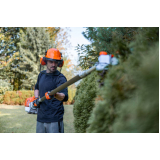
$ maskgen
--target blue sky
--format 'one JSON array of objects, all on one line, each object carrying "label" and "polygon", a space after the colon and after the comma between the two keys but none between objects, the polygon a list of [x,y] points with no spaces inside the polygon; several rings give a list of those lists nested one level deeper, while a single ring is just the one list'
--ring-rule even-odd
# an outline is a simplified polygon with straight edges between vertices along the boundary
[{"label": "blue sky", "polygon": [[82,45],[83,44],[90,44],[90,43],[82,34],[82,32],[86,30],[84,27],[70,27],[71,30],[70,35],[71,36],[69,40],[70,40],[71,46],[72,47],[68,49],[68,53],[70,53],[74,56],[71,56],[70,58],[75,65],[77,64],[78,58],[78,54],[75,49],[75,48],[78,44]]}]

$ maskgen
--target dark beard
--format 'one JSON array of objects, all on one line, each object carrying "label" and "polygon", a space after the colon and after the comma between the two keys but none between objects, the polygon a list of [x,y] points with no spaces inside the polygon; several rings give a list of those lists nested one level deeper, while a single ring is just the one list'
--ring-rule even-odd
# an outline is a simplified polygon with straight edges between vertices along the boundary
[{"label": "dark beard", "polygon": [[51,69],[47,67],[47,68],[51,74],[52,73],[55,72],[57,69],[57,67],[54,67],[54,70],[51,70]]}]

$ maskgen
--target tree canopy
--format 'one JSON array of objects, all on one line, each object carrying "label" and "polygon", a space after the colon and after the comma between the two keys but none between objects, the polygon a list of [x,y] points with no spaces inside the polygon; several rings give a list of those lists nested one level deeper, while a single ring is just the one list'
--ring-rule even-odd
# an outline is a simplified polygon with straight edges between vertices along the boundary
[{"label": "tree canopy", "polygon": [[[66,45],[70,45],[68,40],[69,32],[68,34],[69,29],[63,29],[59,27],[1,27],[0,30],[0,50],[1,48],[0,55],[0,79],[5,80],[13,85],[13,90],[18,90],[24,88],[29,89],[33,89],[34,83],[40,69],[39,61],[41,57],[45,55],[45,51],[50,48],[48,47],[56,48],[63,52],[63,54],[68,65],[67,67],[69,67],[70,60],[67,57],[66,53],[67,47]],[[71,75],[72,73],[70,69],[70,74],[67,70],[68,75],[72,76]],[[67,68],[63,67],[63,72],[65,72]],[[43,70],[46,67],[42,67]]]}]

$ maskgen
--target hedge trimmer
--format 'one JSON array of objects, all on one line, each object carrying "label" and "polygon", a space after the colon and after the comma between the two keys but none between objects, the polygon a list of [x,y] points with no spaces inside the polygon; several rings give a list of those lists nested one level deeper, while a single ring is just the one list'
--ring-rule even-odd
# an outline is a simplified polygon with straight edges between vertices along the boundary
[{"label": "hedge trimmer", "polygon": [[[71,79],[60,86],[53,90],[49,93],[49,96],[52,96],[71,85],[74,83],[87,76],[93,71],[95,70],[100,71],[108,70],[109,66],[112,65],[117,65],[118,63],[118,59],[112,55],[108,55],[106,52],[102,51],[101,50],[100,55],[98,58],[98,62],[95,63],[95,65],[87,70],[81,72],[76,76]],[[33,104],[33,99],[35,98],[31,97],[33,98],[28,99],[28,103],[30,104],[26,104],[25,110],[29,113],[35,113],[35,114],[37,113],[37,109]],[[44,101],[45,99],[46,101],[46,97],[44,96],[38,100],[40,103]]]}]

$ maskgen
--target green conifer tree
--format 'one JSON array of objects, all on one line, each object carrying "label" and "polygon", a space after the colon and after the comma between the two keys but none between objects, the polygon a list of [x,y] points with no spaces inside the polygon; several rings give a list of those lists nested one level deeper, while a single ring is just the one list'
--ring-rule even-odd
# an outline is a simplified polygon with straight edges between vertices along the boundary
[{"label": "green conifer tree", "polygon": [[[104,82],[104,87],[101,88],[100,94],[104,99],[98,103],[94,109],[92,114],[89,120],[89,127],[86,132],[104,132],[102,133],[111,132],[159,132],[159,123],[158,92],[158,61],[156,60],[158,57],[159,30],[158,28],[139,28],[138,33],[127,46],[130,50],[131,53],[127,56],[128,58],[123,61],[117,66],[110,68]],[[123,49],[123,54],[126,50],[128,53],[127,49]]]},{"label": "green conifer tree", "polygon": [[15,67],[12,70],[22,74],[26,76],[25,77],[22,81],[22,87],[26,89],[33,89],[35,84],[37,80],[37,77],[40,71],[40,64],[39,59],[40,61],[40,56],[44,56],[45,55],[45,51],[51,47],[50,41],[49,34],[50,33],[46,32],[46,29],[41,27],[33,27],[29,28],[29,26],[26,30],[26,34],[22,31],[21,33],[19,47],[20,48],[19,52],[20,60],[18,66],[18,67],[13,66]]},{"label": "green conifer tree", "polygon": [[97,75],[96,71],[95,71],[81,81],[77,88],[76,95],[74,99],[75,100],[73,112],[74,114],[74,124],[75,132],[80,133],[85,133],[86,131],[86,129],[89,125],[87,123],[91,113],[94,107],[95,103],[95,98],[97,94]]},{"label": "green conifer tree", "polygon": [[131,98],[121,103],[117,112],[117,116],[114,123],[113,124],[113,132],[124,133],[159,133],[159,89],[158,91],[159,85],[159,58],[158,60],[159,54],[159,46],[158,42],[155,46],[150,48],[149,51],[143,53],[148,55],[141,57],[141,62],[140,66],[137,71],[131,72],[133,73],[132,75],[135,79],[135,81],[137,88],[135,92]]},{"label": "green conifer tree", "polygon": [[[24,84],[23,80],[26,79],[26,73],[22,72],[20,72],[20,63],[22,67],[23,64],[22,59],[19,58],[23,56],[19,54],[20,49],[18,45],[21,39],[21,42],[26,40],[27,42],[27,38],[24,36],[26,38],[22,38],[23,34],[26,34],[27,27],[0,27],[0,75],[0,79],[6,80],[9,82],[13,85],[13,89],[16,90],[22,89],[22,87],[26,88],[25,87],[22,83]],[[49,34],[50,47],[58,48],[61,52],[61,49],[66,50],[66,40],[68,43],[68,33],[61,28],[59,27],[46,27],[44,28]],[[27,46],[30,46],[30,42],[32,42],[32,38],[28,38],[29,42],[26,46],[21,47],[21,52],[22,50],[23,49],[27,49]],[[40,55],[39,55],[38,59],[42,56],[44,56],[44,52]],[[45,69],[45,66],[40,66],[42,67],[41,71]],[[67,72],[68,76],[72,74],[71,72]],[[63,67],[63,72],[65,71],[65,67]],[[64,44],[65,41],[65,46]],[[34,45],[36,44],[31,44]]]},{"label": "green conifer tree", "polygon": [[132,40],[133,42],[134,37],[138,32],[138,28],[134,27],[87,27],[85,32],[83,32],[84,37],[90,41],[91,43],[92,44],[88,45],[77,46],[77,50],[79,54],[79,56],[80,66],[84,69],[85,69],[89,67],[98,60],[99,52],[101,51],[105,51],[109,54],[113,54],[114,55],[122,58],[124,61],[131,52],[129,45]]},{"label": "green conifer tree", "polygon": [[11,83],[13,85],[13,89],[16,90],[18,90],[21,83],[20,81],[23,77],[24,76],[19,73],[12,71],[12,66],[10,65],[15,64],[13,65],[17,66],[19,60],[19,56],[18,51],[19,50],[18,43],[20,40],[20,30],[23,30],[25,33],[26,28],[14,27],[0,27],[0,79],[4,79]]}]

